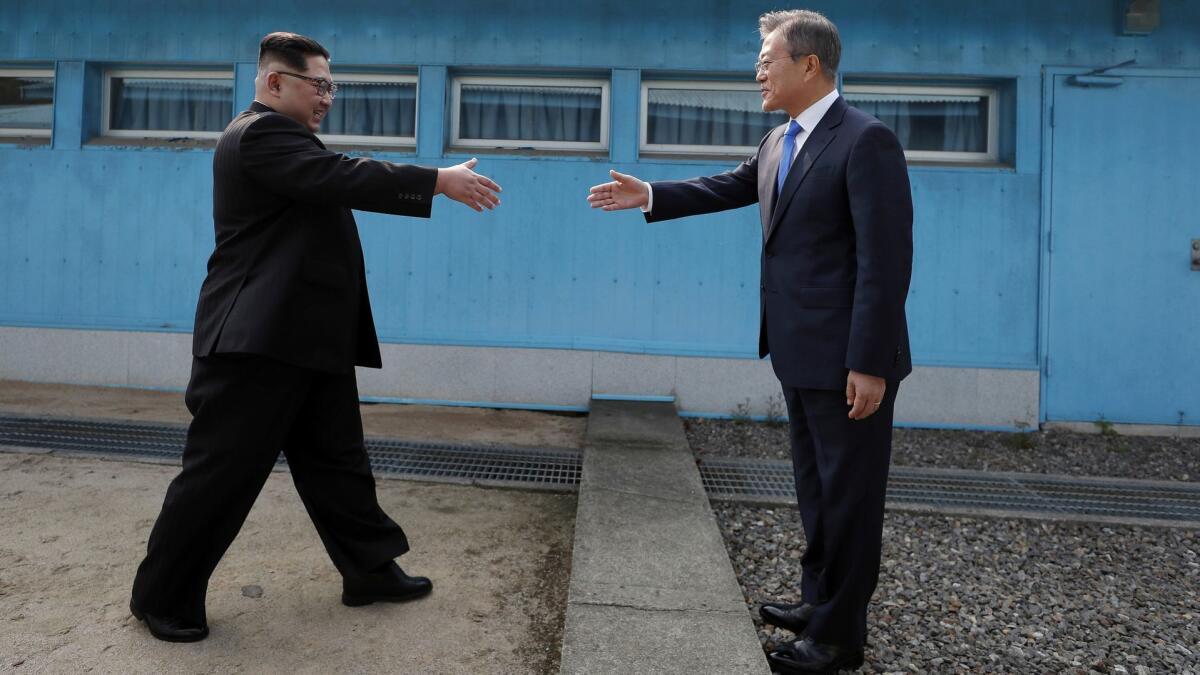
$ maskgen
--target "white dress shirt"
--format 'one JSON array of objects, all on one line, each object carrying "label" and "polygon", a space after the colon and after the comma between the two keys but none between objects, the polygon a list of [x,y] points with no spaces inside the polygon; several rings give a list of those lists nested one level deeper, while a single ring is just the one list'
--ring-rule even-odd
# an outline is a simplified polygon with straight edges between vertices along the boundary
[{"label": "white dress shirt", "polygon": [[[793,162],[811,133],[823,118],[839,96],[839,92],[835,88],[803,111],[792,120],[799,124],[802,130],[797,134],[792,157]],[[653,193],[652,186],[647,182],[648,196],[647,206],[641,208],[642,212],[649,213],[653,207]]]}]

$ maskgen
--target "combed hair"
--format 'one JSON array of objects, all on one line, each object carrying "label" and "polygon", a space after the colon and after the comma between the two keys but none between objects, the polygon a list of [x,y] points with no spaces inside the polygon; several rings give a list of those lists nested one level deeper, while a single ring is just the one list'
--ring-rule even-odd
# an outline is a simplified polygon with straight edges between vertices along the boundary
[{"label": "combed hair", "polygon": [[763,13],[759,19],[759,30],[761,38],[765,40],[771,34],[778,30],[784,38],[793,59],[813,54],[817,56],[824,74],[831,79],[835,78],[840,60],[841,47],[839,34],[835,25],[821,13],[809,10],[785,10]]},{"label": "combed hair", "polygon": [[274,32],[264,36],[260,43],[259,56],[259,67],[263,66],[269,57],[277,58],[295,70],[302,72],[307,69],[307,56],[319,55],[329,59],[330,55],[328,51],[314,39],[299,34],[287,32]]}]

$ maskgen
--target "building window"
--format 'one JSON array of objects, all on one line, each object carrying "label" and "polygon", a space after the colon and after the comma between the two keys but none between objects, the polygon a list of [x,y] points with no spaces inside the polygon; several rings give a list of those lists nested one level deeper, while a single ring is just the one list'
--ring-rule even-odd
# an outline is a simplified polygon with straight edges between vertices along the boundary
[{"label": "building window", "polygon": [[417,120],[417,77],[413,75],[402,75],[339,73],[337,77],[338,90],[332,106],[322,122],[321,139],[331,143],[379,145],[415,147]]},{"label": "building window", "polygon": [[602,151],[608,148],[609,126],[609,83],[603,80],[497,77],[458,77],[453,82],[451,108],[452,146],[469,148],[539,149],[557,151]]},{"label": "building window", "polygon": [[142,138],[217,138],[233,117],[233,76],[228,72],[173,71],[163,70],[114,70],[106,73],[104,80],[105,109],[103,134],[108,136]]},{"label": "building window", "polygon": [[52,70],[0,69],[0,137],[50,137],[53,117],[53,95],[54,79]]},{"label": "building window", "polygon": [[647,81],[642,84],[640,149],[644,153],[746,156],[753,153],[762,139],[770,130],[786,121],[786,115],[778,112],[766,113],[762,111],[762,98],[757,84],[751,83],[685,81]]},{"label": "building window", "polygon": [[842,96],[852,105],[876,117],[896,133],[908,159],[919,161],[971,162],[998,162],[997,90],[989,88],[858,84],[845,84]]}]

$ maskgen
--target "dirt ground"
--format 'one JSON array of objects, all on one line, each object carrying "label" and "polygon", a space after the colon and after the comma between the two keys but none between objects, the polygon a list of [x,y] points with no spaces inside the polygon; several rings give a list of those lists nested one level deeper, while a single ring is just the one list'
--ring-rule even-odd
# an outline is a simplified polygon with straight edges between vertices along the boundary
[{"label": "dirt ground", "polygon": [[[533,411],[417,405],[365,404],[361,407],[365,435],[450,443],[549,448],[581,448],[586,427],[586,416],[577,414],[558,414]],[[35,383],[0,379],[0,414],[121,420],[155,423],[187,424],[191,418],[184,405],[182,392]]]},{"label": "dirt ground", "polygon": [[[379,480],[380,502],[408,533],[414,549],[399,560],[409,572],[431,576],[436,586],[431,597],[410,603],[350,608],[340,605],[340,577],[327,558],[286,473],[274,472],[241,532],[211,579],[207,603],[211,636],[200,644],[172,644],[156,641],[128,612],[129,586],[173,467],[100,459],[0,452],[0,670],[15,672],[249,672],[556,673],[567,587],[575,505],[575,496]],[[246,586],[261,587],[261,598],[247,597]]]},{"label": "dirt ground", "polygon": [[[211,636],[198,644],[171,644],[157,641],[128,613],[129,587],[168,483],[178,466],[0,448],[0,591],[0,672],[197,673],[201,672],[294,673],[557,673],[569,574],[575,507],[574,494],[534,493],[378,479],[379,502],[407,531],[413,550],[399,560],[406,571],[433,578],[433,595],[411,603],[349,608],[340,605],[340,577],[328,559],[286,472],[273,473],[241,532],[211,579],[207,605]],[[363,415],[368,434],[419,440],[545,447],[579,447],[586,418],[523,412],[420,406],[367,405]],[[0,413],[187,423],[180,393],[0,382]]]}]

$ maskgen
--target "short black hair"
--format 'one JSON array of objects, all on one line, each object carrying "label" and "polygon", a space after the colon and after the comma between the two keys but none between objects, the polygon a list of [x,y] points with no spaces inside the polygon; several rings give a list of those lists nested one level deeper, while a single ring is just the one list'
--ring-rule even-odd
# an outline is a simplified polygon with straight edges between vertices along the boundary
[{"label": "short black hair", "polygon": [[299,71],[304,71],[307,67],[307,57],[313,55],[319,55],[329,59],[330,55],[328,51],[314,39],[299,34],[287,32],[273,32],[263,37],[260,43],[258,66],[263,66],[268,57],[278,58],[290,67]]}]

